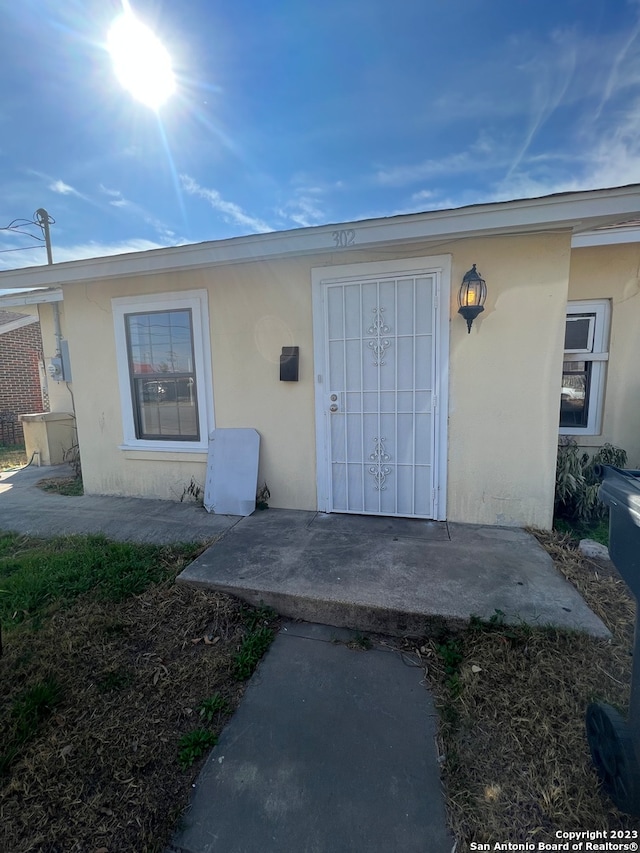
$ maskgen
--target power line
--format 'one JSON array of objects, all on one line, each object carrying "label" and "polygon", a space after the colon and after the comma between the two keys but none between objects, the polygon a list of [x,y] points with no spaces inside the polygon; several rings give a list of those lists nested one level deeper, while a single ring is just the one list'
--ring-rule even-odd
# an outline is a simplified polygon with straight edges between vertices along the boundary
[{"label": "power line", "polygon": [[18,219],[14,219],[8,226],[0,227],[0,231],[10,231],[16,233],[22,234],[38,241],[44,242],[44,236],[35,235],[28,231],[22,230],[31,226],[40,227],[38,222],[34,220]]},{"label": "power line", "polygon": [[[11,221],[8,226],[0,227],[0,231],[7,231],[29,237],[37,241],[40,245],[9,249],[0,250],[0,253],[16,251],[23,251],[34,248],[41,248],[43,244],[47,251],[47,258],[49,264],[53,263],[51,245],[49,226],[55,223],[55,219],[43,208],[39,208],[34,214],[32,220],[17,218]],[[32,233],[28,229],[35,226],[41,230],[42,236]]]},{"label": "power line", "polygon": [[[8,249],[0,249],[0,253],[16,252],[21,251],[27,251],[35,249],[40,249],[45,247],[42,245],[38,245],[36,246],[30,246],[20,247]],[[6,229],[0,229],[1,231]]]}]

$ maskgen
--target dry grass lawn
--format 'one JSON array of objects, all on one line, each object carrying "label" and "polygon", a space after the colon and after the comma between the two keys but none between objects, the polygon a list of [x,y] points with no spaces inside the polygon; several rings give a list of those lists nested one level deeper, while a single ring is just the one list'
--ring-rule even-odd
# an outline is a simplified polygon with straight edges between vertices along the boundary
[{"label": "dry grass lawn", "polygon": [[0,445],[0,472],[3,471],[13,470],[21,467],[27,464],[27,459],[24,446],[8,446]]},{"label": "dry grass lawn", "polygon": [[[0,850],[10,853],[160,853],[170,838],[204,758],[184,771],[179,760],[180,739],[199,729],[214,737],[237,706],[245,685],[238,664],[244,642],[258,630],[270,631],[269,616],[246,608],[228,596],[176,587],[172,579],[192,554],[183,551],[163,558],[162,576],[139,590],[135,573],[123,587],[118,571],[109,574],[111,587],[120,589],[120,598],[107,600],[81,584],[83,579],[63,563],[54,579],[60,596],[73,587],[80,595],[42,608],[37,589],[27,584],[20,587],[21,604],[11,616],[0,661],[0,767],[3,753],[8,767],[0,779]],[[558,830],[640,829],[640,821],[621,814],[600,790],[585,738],[584,713],[592,699],[605,700],[625,712],[628,703],[635,604],[615,569],[580,557],[568,536],[539,535],[560,571],[576,586],[613,633],[610,641],[552,629],[505,626],[497,613],[493,625],[474,621],[468,628],[417,644],[441,717],[442,770],[450,821],[461,851],[468,851],[472,842],[550,841]],[[51,696],[39,704],[34,734],[7,760],[7,742],[15,742],[33,685],[56,685]],[[18,565],[33,544],[21,537],[7,540],[8,555],[0,566],[0,587],[9,585]],[[207,720],[198,713],[202,703],[215,696],[214,711]],[[94,576],[104,578],[109,564]]]},{"label": "dry grass lawn", "polygon": [[585,735],[585,709],[593,699],[606,701],[627,713],[636,604],[614,568],[581,557],[567,536],[539,534],[539,538],[563,574],[580,590],[589,605],[613,632],[610,641],[559,630],[503,626],[498,614],[492,625],[476,623],[456,635],[425,641],[423,652],[441,716],[443,774],[450,819],[461,852],[469,850],[471,842],[551,841],[558,830],[601,829],[640,829],[640,821],[620,813],[599,787]]}]

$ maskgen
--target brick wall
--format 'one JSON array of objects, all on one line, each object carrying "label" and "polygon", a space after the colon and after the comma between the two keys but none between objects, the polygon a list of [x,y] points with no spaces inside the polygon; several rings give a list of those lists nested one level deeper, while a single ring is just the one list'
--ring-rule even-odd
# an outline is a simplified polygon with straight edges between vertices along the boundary
[{"label": "brick wall", "polygon": [[[33,412],[42,412],[43,408],[39,369],[39,362],[42,358],[42,348],[40,324],[36,322],[12,331],[0,335],[0,444],[22,443],[23,439],[22,426],[17,420],[18,415]],[[2,417],[5,412],[15,413],[16,418],[8,422]]]}]

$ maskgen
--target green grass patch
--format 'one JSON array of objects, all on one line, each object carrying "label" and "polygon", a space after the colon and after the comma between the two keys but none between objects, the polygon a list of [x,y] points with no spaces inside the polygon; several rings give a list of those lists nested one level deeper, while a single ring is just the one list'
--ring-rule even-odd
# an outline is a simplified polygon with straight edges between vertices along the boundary
[{"label": "green grass patch", "polygon": [[186,770],[200,757],[217,743],[217,736],[211,732],[204,729],[197,729],[183,735],[180,739],[178,745],[178,760],[182,770]]},{"label": "green grass patch", "polygon": [[273,629],[267,625],[263,625],[248,634],[242,641],[234,661],[234,676],[240,680],[246,680],[251,676],[257,665],[273,640]]},{"label": "green grass patch", "polygon": [[447,676],[446,683],[451,695],[451,699],[456,699],[462,691],[462,687],[460,679],[460,668],[464,658],[463,647],[462,640],[458,637],[450,637],[445,641],[436,645],[436,649],[443,662],[445,672]]},{"label": "green grass patch", "polygon": [[277,615],[270,607],[262,606],[256,609],[246,607],[243,614],[247,632],[243,638],[234,659],[233,673],[236,678],[241,681],[249,678],[274,638],[274,628],[272,624]]},{"label": "green grass patch", "polygon": [[560,533],[564,533],[568,534],[577,541],[584,539],[590,539],[600,543],[608,547],[609,543],[609,521],[607,512],[606,517],[598,521],[591,524],[586,524],[564,519],[554,519],[554,529]]},{"label": "green grass patch", "polygon": [[438,652],[443,662],[446,674],[451,676],[457,674],[463,660],[462,641],[458,638],[452,637],[436,646]]},{"label": "green grass patch", "polygon": [[174,562],[177,558],[193,559],[199,546],[182,545],[167,547],[141,544],[112,542],[101,536],[74,536],[45,540],[22,536],[12,533],[0,534],[0,589],[4,590],[0,598],[0,620],[6,628],[26,620],[43,618],[53,606],[63,606],[93,589],[98,599],[116,601],[141,593],[151,584],[159,582],[175,575]]},{"label": "green grass patch", "polygon": [[216,716],[227,712],[229,708],[229,703],[220,693],[216,693],[202,701],[197,708],[200,717],[208,722],[212,722]]},{"label": "green grass patch", "polygon": [[593,539],[598,542],[608,547],[609,543],[609,524],[608,519],[601,522],[590,530],[589,538]]},{"label": "green grass patch", "polygon": [[260,627],[268,624],[274,620],[277,615],[273,609],[261,603],[261,607],[253,608],[248,606],[243,609],[243,621],[251,633]]}]

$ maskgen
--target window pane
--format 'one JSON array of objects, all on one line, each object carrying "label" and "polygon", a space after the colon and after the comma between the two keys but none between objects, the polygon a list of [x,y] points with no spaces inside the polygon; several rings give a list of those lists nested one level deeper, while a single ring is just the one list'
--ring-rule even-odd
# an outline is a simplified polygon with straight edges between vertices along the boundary
[{"label": "window pane", "polygon": [[562,381],[560,416],[560,427],[586,427],[588,423],[588,409],[589,401],[588,389],[590,384],[591,362],[580,361],[582,362],[564,362]]},{"label": "window pane", "polygon": [[567,317],[565,329],[565,340],[564,347],[565,351],[591,351],[593,346],[593,333],[594,315],[586,315],[584,316],[571,316]]},{"label": "window pane", "polygon": [[132,372],[137,373],[153,373],[151,361],[151,343],[149,331],[149,319],[148,315],[132,315],[127,318],[127,329],[130,348],[130,363]]},{"label": "window pane", "polygon": [[192,348],[191,317],[189,311],[181,311],[170,314],[170,332],[168,358],[169,372],[190,373],[193,369]]},{"label": "window pane", "polygon": [[135,402],[138,415],[138,438],[148,438],[199,439],[198,414],[194,379],[190,377],[183,378],[169,378],[161,380],[134,379],[136,397]]},{"label": "window pane", "polygon": [[146,374],[193,373],[193,360],[191,314],[190,309],[167,312],[156,312],[145,314],[131,314],[126,317],[129,346],[130,368],[134,375]]},{"label": "window pane", "polygon": [[191,311],[187,309],[125,315],[128,346],[129,367],[132,383],[132,397],[137,438],[148,439],[199,440],[199,423],[193,353],[193,343]]}]

